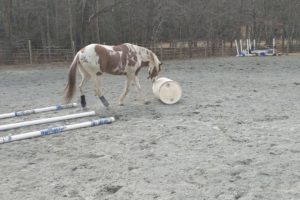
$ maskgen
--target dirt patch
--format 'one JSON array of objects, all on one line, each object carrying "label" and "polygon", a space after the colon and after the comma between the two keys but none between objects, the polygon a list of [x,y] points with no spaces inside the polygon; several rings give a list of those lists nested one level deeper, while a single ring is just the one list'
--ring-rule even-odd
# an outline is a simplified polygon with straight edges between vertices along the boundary
[{"label": "dirt patch", "polygon": [[[152,93],[146,70],[141,70],[140,79],[144,94],[150,103],[146,105],[136,100],[136,93],[133,86],[123,107],[117,106],[117,99],[124,87],[125,77],[119,76],[103,75],[103,93],[113,109],[108,111],[95,96],[92,83],[87,83],[86,98],[89,110],[96,110],[99,116],[110,116],[115,114],[119,117],[114,124],[71,131],[59,134],[0,145],[0,154],[1,184],[0,197],[7,199],[221,199],[300,199],[300,141],[299,137],[300,127],[300,95],[298,83],[300,82],[300,57],[283,57],[239,58],[223,58],[164,62],[161,75],[172,79],[182,84],[183,98],[176,105],[166,105],[157,100]],[[18,68],[0,68],[0,89],[1,98],[0,113],[54,105],[62,102],[62,94],[67,78],[67,67],[49,66]],[[83,112],[78,108],[2,120],[1,124]],[[22,133],[49,127],[86,121],[97,117],[88,118],[35,126],[0,132],[0,136]],[[79,101],[78,89],[74,102]]]}]

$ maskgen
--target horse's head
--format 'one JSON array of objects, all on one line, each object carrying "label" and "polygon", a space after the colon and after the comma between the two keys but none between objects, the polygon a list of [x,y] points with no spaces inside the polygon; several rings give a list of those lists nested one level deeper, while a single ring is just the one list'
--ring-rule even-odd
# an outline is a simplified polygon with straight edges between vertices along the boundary
[{"label": "horse's head", "polygon": [[157,57],[152,51],[151,54],[149,64],[149,69],[148,67],[149,74],[148,79],[151,79],[153,81],[155,80],[161,70],[161,66],[162,64]]}]

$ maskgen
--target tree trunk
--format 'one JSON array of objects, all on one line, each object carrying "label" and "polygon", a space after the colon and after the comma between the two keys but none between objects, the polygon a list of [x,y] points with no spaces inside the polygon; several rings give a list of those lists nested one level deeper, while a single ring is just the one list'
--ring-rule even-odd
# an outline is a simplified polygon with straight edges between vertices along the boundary
[{"label": "tree trunk", "polygon": [[3,14],[4,19],[3,21],[4,25],[4,29],[5,37],[4,44],[6,49],[4,58],[4,62],[7,64],[12,64],[13,62],[13,58],[12,51],[13,53],[12,46],[12,8],[12,0],[4,0],[4,16]]},{"label": "tree trunk", "polygon": [[[97,42],[100,43],[100,33],[99,20],[99,16],[97,16],[95,21],[96,25],[96,34]],[[95,8],[96,6],[96,11],[100,10],[99,9],[99,4],[98,0],[96,0],[96,4]]]},{"label": "tree trunk", "polygon": [[58,44],[59,41],[59,30],[58,32],[59,28],[59,23],[58,8],[57,1],[53,1],[55,13],[55,32],[54,30],[55,35],[55,39]]},{"label": "tree trunk", "polygon": [[70,45],[72,48],[74,40],[73,33],[73,26],[72,11],[71,0],[68,0],[68,4],[69,20],[69,27],[70,41]]},{"label": "tree trunk", "polygon": [[47,8],[46,13],[46,29],[47,33],[46,31],[47,39],[48,55],[48,61],[51,61],[51,45],[52,41],[51,43],[50,27],[50,19],[49,2],[50,4],[49,0],[48,0],[47,4],[48,3],[46,10]]},{"label": "tree trunk", "polygon": [[12,35],[12,23],[11,25],[12,21],[12,0],[4,0],[4,20],[3,20],[5,32],[5,37],[11,41]]}]

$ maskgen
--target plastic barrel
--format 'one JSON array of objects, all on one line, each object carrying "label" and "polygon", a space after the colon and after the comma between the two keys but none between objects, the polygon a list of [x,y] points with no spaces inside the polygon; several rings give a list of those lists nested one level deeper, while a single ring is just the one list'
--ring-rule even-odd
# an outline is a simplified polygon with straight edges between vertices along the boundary
[{"label": "plastic barrel", "polygon": [[155,96],[160,99],[163,103],[168,104],[174,104],[179,101],[182,95],[182,91],[180,86],[177,82],[165,77],[161,77],[161,78],[156,79],[153,84],[152,89]]}]

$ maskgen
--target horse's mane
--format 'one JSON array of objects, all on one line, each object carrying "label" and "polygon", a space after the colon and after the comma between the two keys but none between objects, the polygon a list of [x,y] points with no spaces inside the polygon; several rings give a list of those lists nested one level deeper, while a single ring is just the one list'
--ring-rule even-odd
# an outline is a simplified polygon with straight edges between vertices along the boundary
[{"label": "horse's mane", "polygon": [[155,64],[156,65],[154,66],[159,65],[159,60],[156,55],[153,51],[149,49],[144,47],[138,46],[139,48],[147,52],[149,52],[150,58]]},{"label": "horse's mane", "polygon": [[134,46],[141,50],[142,51],[147,52],[146,54],[149,56],[150,62],[152,61],[157,71],[159,71],[159,66],[160,62],[158,58],[155,53],[151,50],[147,48],[140,46],[129,43],[125,43],[125,44]]}]

